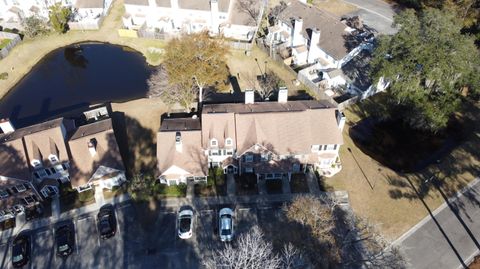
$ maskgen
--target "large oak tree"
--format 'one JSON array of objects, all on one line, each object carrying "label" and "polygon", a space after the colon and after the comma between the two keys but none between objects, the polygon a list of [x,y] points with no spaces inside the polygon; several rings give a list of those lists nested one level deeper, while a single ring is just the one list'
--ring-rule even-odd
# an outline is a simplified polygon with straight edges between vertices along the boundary
[{"label": "large oak tree", "polygon": [[445,128],[451,115],[459,109],[461,100],[461,93],[467,89],[471,92],[478,90],[478,64],[479,54],[472,38],[461,33],[462,23],[451,11],[427,8],[417,14],[414,10],[407,10],[395,17],[394,24],[399,27],[398,33],[392,36],[384,36],[380,38],[372,62],[372,74],[376,80],[383,76],[392,82],[387,91],[390,116],[400,118],[414,128],[426,130],[435,132]]}]

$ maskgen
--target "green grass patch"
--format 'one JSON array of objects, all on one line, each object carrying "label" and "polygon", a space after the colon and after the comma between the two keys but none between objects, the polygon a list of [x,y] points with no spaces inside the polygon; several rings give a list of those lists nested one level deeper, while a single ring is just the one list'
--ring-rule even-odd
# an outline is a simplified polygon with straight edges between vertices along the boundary
[{"label": "green grass patch", "polygon": [[6,80],[8,77],[8,73],[6,72],[2,72],[4,73],[0,73],[0,80]]},{"label": "green grass patch", "polygon": [[12,40],[8,39],[0,39],[0,50],[7,46],[10,42]]},{"label": "green grass patch", "polygon": [[154,187],[154,195],[156,198],[173,197],[185,197],[186,195],[187,186],[186,184],[182,184],[169,186],[165,184],[156,184]]}]

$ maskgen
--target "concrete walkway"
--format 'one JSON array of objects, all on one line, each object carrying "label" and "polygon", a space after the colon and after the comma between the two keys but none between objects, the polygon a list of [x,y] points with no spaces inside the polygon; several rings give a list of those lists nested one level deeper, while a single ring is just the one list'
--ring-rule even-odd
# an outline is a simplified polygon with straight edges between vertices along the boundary
[{"label": "concrete walkway", "polygon": [[58,195],[57,195],[52,198],[51,207],[52,215],[52,219],[57,220],[60,218],[61,211],[60,204],[60,200]]},{"label": "concrete walkway", "polygon": [[95,192],[94,196],[96,205],[99,207],[103,206],[105,203],[104,195],[103,193],[103,189],[101,188],[95,188]]},{"label": "concrete walkway", "polygon": [[227,185],[227,195],[230,196],[235,196],[236,194],[236,190],[235,179],[234,174],[228,174],[226,175]]},{"label": "concrete walkway", "polygon": [[392,244],[400,246],[403,250],[411,268],[421,269],[432,268],[443,268],[448,269],[467,268],[468,264],[473,260],[474,256],[479,254],[480,248],[480,209],[480,178],[477,178],[454,197],[449,199],[436,210],[432,212],[425,203],[429,215],[410,230],[399,238]]},{"label": "concrete walkway", "polygon": [[189,198],[195,197],[194,196],[194,190],[195,184],[193,180],[188,180],[187,183],[186,197]]},{"label": "concrete walkway", "polygon": [[316,175],[310,170],[308,170],[305,175],[308,187],[311,194],[317,194],[321,193]]},{"label": "concrete walkway", "polygon": [[287,194],[291,193],[290,183],[288,177],[282,177],[282,193]]},{"label": "concrete walkway", "polygon": [[268,195],[266,184],[266,180],[257,180],[257,184],[258,190],[259,195]]}]

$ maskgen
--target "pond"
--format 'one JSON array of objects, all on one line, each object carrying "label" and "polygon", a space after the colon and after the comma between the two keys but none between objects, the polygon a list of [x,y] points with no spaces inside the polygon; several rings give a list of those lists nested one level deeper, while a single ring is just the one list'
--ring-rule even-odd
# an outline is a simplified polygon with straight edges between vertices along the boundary
[{"label": "pond", "polygon": [[9,118],[16,128],[22,127],[52,118],[61,116],[75,110],[84,109],[93,104],[108,102],[120,102],[145,97],[147,90],[147,80],[153,70],[145,61],[144,57],[139,53],[128,48],[114,45],[97,43],[82,43],[58,49],[45,56],[0,102],[0,118]]}]

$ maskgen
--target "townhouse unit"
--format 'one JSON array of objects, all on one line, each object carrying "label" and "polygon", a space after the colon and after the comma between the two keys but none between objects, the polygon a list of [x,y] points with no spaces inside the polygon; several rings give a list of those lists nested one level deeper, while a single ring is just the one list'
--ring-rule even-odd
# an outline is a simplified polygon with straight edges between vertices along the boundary
[{"label": "townhouse unit", "polygon": [[17,212],[23,212],[27,208],[37,206],[39,202],[46,198],[59,194],[60,185],[70,182],[72,187],[80,192],[90,189],[94,186],[110,189],[121,184],[126,180],[123,163],[113,131],[110,117],[80,126],[75,126],[75,120],[60,118],[19,129],[15,129],[10,121],[6,120],[0,121],[0,193],[5,194],[0,199],[0,218],[3,212],[11,212],[12,207]]},{"label": "townhouse unit", "polygon": [[174,36],[183,33],[187,34],[208,31],[213,35],[221,34],[228,38],[244,41],[250,41],[254,36],[263,13],[264,7],[263,1],[252,1],[252,5],[246,5],[240,0],[198,0],[194,1],[186,0],[125,0],[125,14],[123,18],[124,27],[136,30],[143,28],[146,30]]},{"label": "townhouse unit", "polygon": [[47,21],[49,16],[49,8],[59,2],[63,6],[72,8],[73,12],[72,17],[73,28],[77,27],[80,22],[87,24],[98,23],[98,20],[106,14],[111,5],[112,0],[0,0],[0,26],[7,28],[11,28],[22,29],[22,22],[26,17],[36,16]]},{"label": "townhouse unit", "polygon": [[361,51],[368,44],[362,43],[350,42],[353,36],[359,34],[356,30],[348,26],[336,16],[325,11],[297,0],[291,0],[286,6],[277,16],[271,18],[273,25],[268,28],[268,34],[265,39],[265,44],[273,49],[277,50],[287,57],[291,57],[291,63],[298,66],[317,63],[324,69],[333,68],[337,69],[341,67]]},{"label": "townhouse unit", "polygon": [[254,103],[253,92],[246,91],[245,103],[235,104],[205,104],[202,109],[201,118],[164,119],[157,135],[157,150],[159,177],[161,183],[170,184],[186,183],[188,179],[205,180],[209,167],[219,167],[227,174],[254,173],[258,180],[290,178],[293,173],[303,173],[308,166],[315,169],[322,175],[331,176],[340,171],[341,165],[338,151],[343,142],[342,131],[345,121],[343,114],[333,105],[325,101],[308,100],[304,101],[287,101],[287,89],[281,89],[279,95],[279,101]]}]

